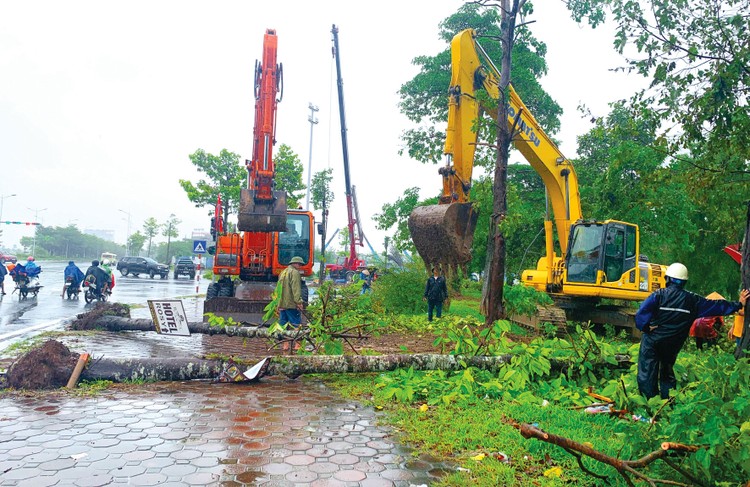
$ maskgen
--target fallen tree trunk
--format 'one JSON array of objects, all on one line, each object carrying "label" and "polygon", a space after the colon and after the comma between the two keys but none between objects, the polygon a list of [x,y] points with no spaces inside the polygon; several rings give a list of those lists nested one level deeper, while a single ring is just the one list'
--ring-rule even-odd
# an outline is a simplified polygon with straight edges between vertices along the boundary
[{"label": "fallen tree trunk", "polygon": [[[151,331],[155,332],[155,326],[152,320],[148,319],[133,319],[107,315],[103,315],[98,317],[83,328],[74,326],[73,329],[101,329],[112,332],[133,331]],[[271,336],[267,328],[240,326],[212,326],[205,322],[189,322],[188,327],[191,334],[206,334],[210,335],[223,334],[248,338],[267,338]]]},{"label": "fallen tree trunk", "polygon": [[[403,355],[364,356],[294,356],[272,357],[266,375],[283,375],[291,377],[314,373],[348,373],[379,372],[412,367],[417,370],[464,370],[463,364],[489,370],[496,370],[511,359],[509,355],[493,357],[466,357],[432,354],[423,354]],[[93,359],[80,377],[86,380],[109,380],[114,382],[146,380],[154,381],[216,379],[224,368],[224,361],[186,358],[150,358],[122,359],[106,358]],[[246,364],[248,368],[254,364]]]}]

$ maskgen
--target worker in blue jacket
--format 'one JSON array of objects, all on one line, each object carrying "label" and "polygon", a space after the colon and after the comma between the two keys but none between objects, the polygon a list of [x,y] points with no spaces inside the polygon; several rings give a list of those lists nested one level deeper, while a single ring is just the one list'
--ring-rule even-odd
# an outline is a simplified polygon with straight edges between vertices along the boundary
[{"label": "worker in blue jacket", "polygon": [[732,314],[744,307],[750,293],[747,289],[741,292],[739,302],[732,302],[724,300],[710,300],[685,290],[684,287],[688,279],[688,270],[683,264],[673,263],[667,268],[666,275],[667,286],[652,293],[641,305],[635,318],[637,328],[643,333],[640,347],[637,379],[640,392],[648,398],[661,394],[664,399],[669,398],[669,390],[677,387],[673,367],[679,352],[687,338],[693,321],[698,318],[710,316],[722,316]]}]

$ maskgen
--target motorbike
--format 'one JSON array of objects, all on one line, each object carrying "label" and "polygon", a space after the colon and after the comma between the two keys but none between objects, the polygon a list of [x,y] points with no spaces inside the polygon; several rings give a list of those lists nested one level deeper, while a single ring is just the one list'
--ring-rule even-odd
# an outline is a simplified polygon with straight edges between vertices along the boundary
[{"label": "motorbike", "polygon": [[68,299],[78,299],[81,291],[80,285],[72,285],[75,279],[71,276],[67,276],[64,286],[63,296],[67,296]]},{"label": "motorbike", "polygon": [[83,282],[85,302],[88,304],[94,301],[106,301],[111,293],[110,289],[106,285],[100,290],[95,277],[90,275]]},{"label": "motorbike", "polygon": [[25,299],[30,295],[35,298],[36,298],[42,286],[39,279],[39,275],[42,269],[38,266],[28,271],[23,265],[19,264],[14,267],[10,274],[16,286],[13,292],[19,291],[19,299]]}]

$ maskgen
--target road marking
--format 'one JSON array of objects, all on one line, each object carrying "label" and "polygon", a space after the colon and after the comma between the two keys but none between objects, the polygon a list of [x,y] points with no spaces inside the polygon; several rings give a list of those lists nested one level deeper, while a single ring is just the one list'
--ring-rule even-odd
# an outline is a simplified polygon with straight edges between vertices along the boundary
[{"label": "road marking", "polygon": [[2,334],[0,334],[0,341],[20,335],[24,334],[41,329],[54,327],[53,326],[65,323],[67,320],[56,319],[52,321],[46,322],[31,326],[25,328]]}]

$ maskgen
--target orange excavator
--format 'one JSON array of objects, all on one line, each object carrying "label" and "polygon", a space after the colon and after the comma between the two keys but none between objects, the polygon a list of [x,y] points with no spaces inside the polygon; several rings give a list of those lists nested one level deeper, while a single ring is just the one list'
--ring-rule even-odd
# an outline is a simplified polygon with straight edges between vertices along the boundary
[{"label": "orange excavator", "polygon": [[[273,156],[275,137],[277,105],[283,94],[282,65],[277,63],[277,36],[274,30],[268,28],[264,37],[262,62],[256,62],[255,75],[255,119],[253,153],[252,160],[245,162],[248,173],[248,186],[241,190],[238,229],[243,233],[217,233],[213,274],[217,280],[208,287],[204,312],[248,322],[260,322],[282,270],[288,266],[292,257],[299,256],[305,261],[300,270],[304,277],[312,275],[314,251],[314,218],[311,212],[298,209],[287,209],[286,193],[275,189],[275,170]],[[215,216],[215,222],[222,220]]]}]

